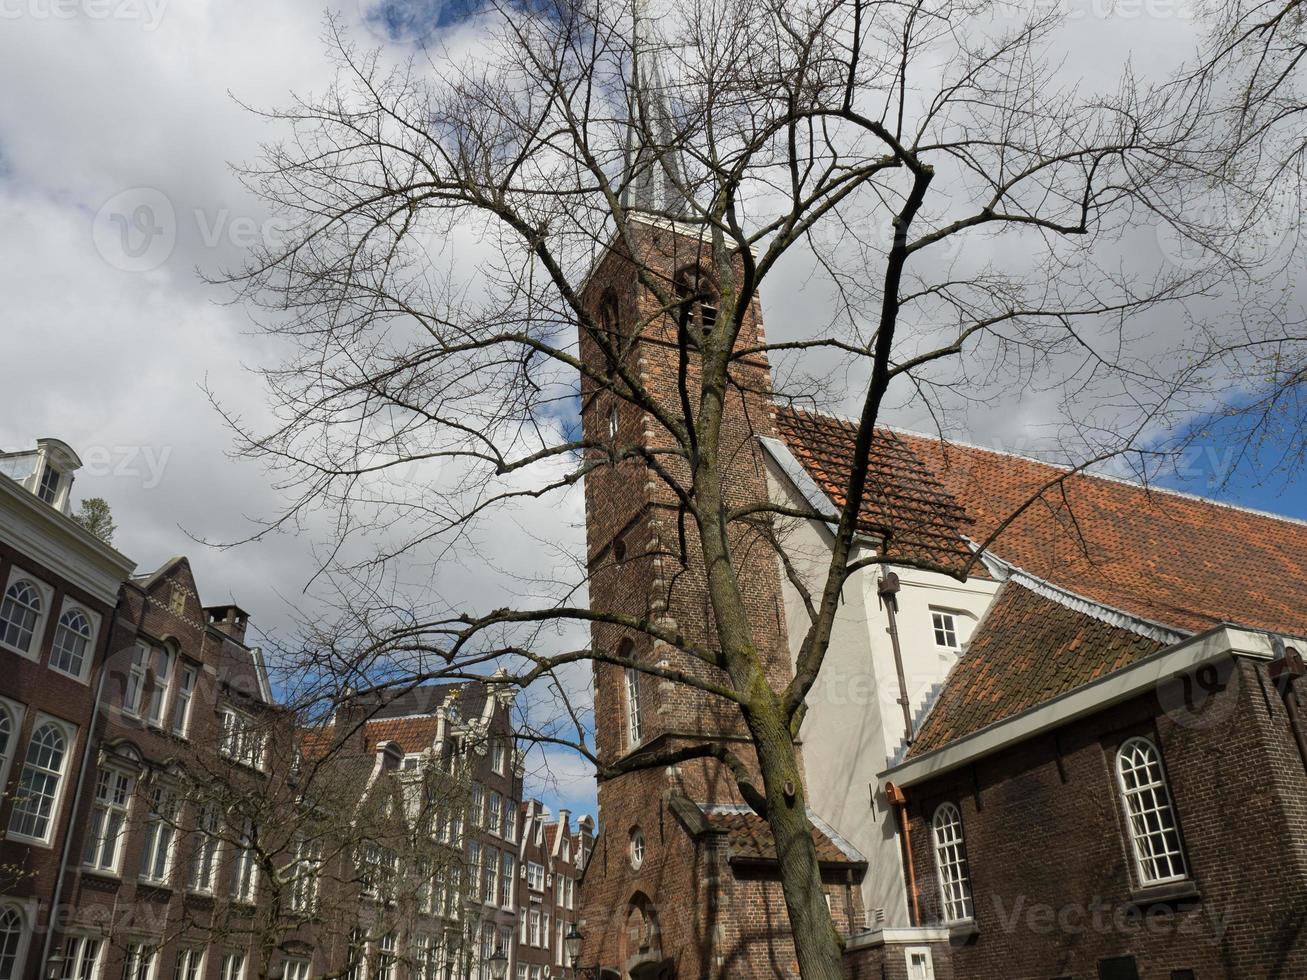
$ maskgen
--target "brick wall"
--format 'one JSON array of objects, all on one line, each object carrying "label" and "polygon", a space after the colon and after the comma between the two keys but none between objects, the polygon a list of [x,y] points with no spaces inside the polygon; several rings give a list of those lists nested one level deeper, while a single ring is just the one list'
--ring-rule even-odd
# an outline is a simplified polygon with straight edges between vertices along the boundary
[{"label": "brick wall", "polygon": [[[959,938],[952,954],[955,975],[982,980],[1097,976],[1100,960],[1133,956],[1141,978],[1165,978],[1189,969],[1199,978],[1307,977],[1307,971],[1307,817],[1307,775],[1291,734],[1284,705],[1267,678],[1266,664],[1243,659],[1162,685],[1156,692],[997,753],[971,766],[908,790],[916,868],[926,922],[940,919],[939,892],[928,821],[936,806],[948,799],[961,808],[976,914],[976,934]],[[1196,894],[1170,899],[1138,889],[1114,772],[1114,753],[1124,739],[1143,733],[1161,747]]]}]

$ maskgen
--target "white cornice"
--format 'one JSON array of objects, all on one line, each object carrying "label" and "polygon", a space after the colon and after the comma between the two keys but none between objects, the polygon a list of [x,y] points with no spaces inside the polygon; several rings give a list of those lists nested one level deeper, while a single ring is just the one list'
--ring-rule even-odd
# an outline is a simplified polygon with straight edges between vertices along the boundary
[{"label": "white cornice", "polygon": [[1182,673],[1208,663],[1241,656],[1261,660],[1274,659],[1273,634],[1226,626],[1218,627],[1170,646],[1129,666],[982,729],[923,756],[885,770],[878,776],[882,790],[887,782],[904,788],[937,777],[1012,745],[1153,690]]},{"label": "white cornice", "polygon": [[119,588],[136,567],[134,562],[89,532],[74,520],[46,504],[8,477],[0,476],[0,536],[17,550],[111,607],[116,605]]}]

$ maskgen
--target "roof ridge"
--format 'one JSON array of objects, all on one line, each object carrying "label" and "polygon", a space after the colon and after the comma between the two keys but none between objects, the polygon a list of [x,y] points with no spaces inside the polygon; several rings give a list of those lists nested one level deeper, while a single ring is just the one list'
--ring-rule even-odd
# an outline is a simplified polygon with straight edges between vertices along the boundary
[{"label": "roof ridge", "polygon": [[[992,448],[959,439],[948,438],[899,426],[879,422],[876,426],[901,436],[908,436],[936,442],[944,446],[951,446],[1034,463],[1088,478],[1130,487],[1149,493],[1155,493],[1277,521],[1290,525],[1307,528],[1307,519],[1220,500],[1181,490],[1077,468],[1067,464],[1055,463],[1015,451]],[[783,410],[827,419],[854,426],[858,424],[857,420],[837,413],[791,406],[778,406]]]}]

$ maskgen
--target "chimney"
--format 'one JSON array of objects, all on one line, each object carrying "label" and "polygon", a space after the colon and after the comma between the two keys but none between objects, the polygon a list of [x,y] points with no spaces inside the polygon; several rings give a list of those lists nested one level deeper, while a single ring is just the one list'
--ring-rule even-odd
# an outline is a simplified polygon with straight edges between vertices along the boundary
[{"label": "chimney", "polygon": [[341,744],[342,748],[355,752],[366,753],[369,749],[366,737],[366,722],[376,711],[378,700],[375,695],[361,695],[347,688],[342,695],[333,717],[333,738]]},{"label": "chimney", "polygon": [[248,614],[236,604],[226,604],[205,607],[206,620],[208,624],[243,645],[245,641],[246,630],[248,621]]}]

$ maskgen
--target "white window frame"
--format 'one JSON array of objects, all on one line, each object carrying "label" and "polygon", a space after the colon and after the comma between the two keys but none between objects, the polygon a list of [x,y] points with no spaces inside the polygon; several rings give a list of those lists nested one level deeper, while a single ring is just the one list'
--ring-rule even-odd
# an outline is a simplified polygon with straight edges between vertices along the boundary
[{"label": "white window frame", "polygon": [[[89,824],[86,829],[83,851],[83,867],[94,874],[120,876],[124,846],[130,823],[131,806],[135,796],[137,773],[125,765],[104,764],[95,773]],[[125,798],[118,802],[116,785],[111,785],[111,795],[106,799],[100,799],[100,789],[106,777],[114,784],[126,779]],[[112,845],[112,858],[106,863],[104,859],[109,842],[107,831],[115,814],[119,821]]]},{"label": "white window frame", "polygon": [[151,645],[139,640],[134,645],[127,671],[122,701],[122,712],[136,718],[140,717],[145,698],[145,689],[151,653]]},{"label": "white window frame", "polygon": [[[904,948],[906,975],[910,980],[934,980],[935,974],[933,968],[933,955],[929,946],[910,946]],[[926,971],[924,974],[914,974],[914,957],[921,957]]]},{"label": "white window frame", "polygon": [[516,875],[515,858],[511,852],[505,850],[501,855],[500,874],[501,886],[501,906],[506,909],[513,909],[514,905]]},{"label": "white window frame", "polygon": [[222,756],[236,763],[261,771],[265,763],[266,741],[263,732],[259,730],[253,716],[225,704],[220,710],[221,725],[219,749]]},{"label": "white window frame", "polygon": [[941,909],[945,922],[950,925],[974,921],[974,905],[971,887],[969,862],[966,855],[965,836],[959,808],[951,802],[943,802],[936,808],[931,821],[931,837],[941,901]]},{"label": "white window frame", "polygon": [[[956,653],[961,650],[961,639],[958,625],[959,615],[956,611],[930,606],[932,634],[935,646],[940,649]],[[953,643],[946,642],[950,636]],[[941,643],[941,635],[946,639]]]},{"label": "white window frame", "polygon": [[[52,642],[48,666],[53,672],[72,678],[83,684],[87,684],[98,644],[101,622],[100,616],[83,604],[65,596],[62,603],[56,623],[55,633]],[[83,660],[80,672],[68,671],[56,665],[54,661],[57,652],[57,645],[64,618],[71,613],[79,613],[86,619],[90,630],[83,656]]]},{"label": "white window frame", "polygon": [[203,980],[205,973],[205,947],[200,946],[184,947],[178,950],[175,971],[175,980]]},{"label": "white window frame", "polygon": [[503,836],[505,840],[511,843],[517,843],[518,813],[519,802],[515,800],[506,799],[506,808],[504,816],[504,829]]},{"label": "white window frame", "polygon": [[3,745],[0,745],[0,793],[8,786],[8,779],[13,761],[17,754],[17,748],[27,706],[0,696],[0,710],[7,713],[10,727]]},{"label": "white window frame", "polygon": [[290,907],[292,911],[303,915],[312,914],[318,909],[319,901],[320,872],[322,857],[322,849],[319,841],[301,838],[296,841],[294,858],[290,866]]},{"label": "white window frame", "polygon": [[397,980],[398,964],[398,944],[396,932],[392,930],[378,937],[376,945],[377,980]]},{"label": "white window frame", "polygon": [[14,953],[12,972],[7,976],[0,974],[0,980],[19,980],[26,975],[25,966],[28,953],[34,931],[33,926],[35,919],[36,899],[20,899],[5,897],[0,899],[0,912],[16,912],[19,920],[19,934]]},{"label": "white window frame", "polygon": [[169,721],[169,729],[172,734],[183,739],[188,739],[193,704],[201,668],[197,664],[180,657],[175,668],[176,678],[176,686]]},{"label": "white window frame", "polygon": [[[182,800],[177,787],[166,781],[157,781],[148,789],[147,800],[148,805],[143,828],[143,844],[140,854],[141,862],[137,879],[155,887],[171,887],[177,848]],[[161,873],[156,874],[154,869],[158,866],[161,852],[163,860],[163,868]]]},{"label": "white window frame", "polygon": [[[1159,747],[1149,738],[1138,736],[1127,739],[1116,751],[1114,764],[1125,820],[1125,829],[1135,868],[1136,879],[1140,887],[1151,887],[1189,880],[1189,875],[1183,840],[1170,790],[1165,768]],[[1146,776],[1147,781],[1137,781],[1130,786],[1125,766],[1127,752],[1136,748],[1144,750],[1151,755],[1151,767],[1156,769],[1156,776]],[[1153,840],[1164,837],[1168,831],[1174,836],[1175,850],[1153,851]],[[1149,868],[1150,863],[1155,866],[1159,860],[1165,860],[1169,867],[1179,866],[1179,872],[1160,876]],[[1140,825],[1146,815],[1168,825],[1160,831],[1150,831]],[[1132,766],[1131,773],[1139,772],[1139,766]]]},{"label": "white window frame", "polygon": [[219,980],[244,980],[246,954],[242,951],[227,951],[223,955],[220,965]]},{"label": "white window frame", "polygon": [[306,957],[288,957],[283,961],[282,980],[310,980],[311,972],[311,960]]},{"label": "white window frame", "polygon": [[490,833],[496,836],[502,836],[502,816],[504,799],[498,792],[488,791],[486,797],[487,819],[487,828]]},{"label": "white window frame", "polygon": [[229,893],[233,903],[244,905],[254,905],[258,899],[259,869],[255,841],[258,834],[258,828],[250,818],[241,816],[238,831],[232,842],[233,853],[231,860],[232,874]]},{"label": "white window frame", "polygon": [[[223,823],[221,809],[212,802],[196,806],[196,824],[190,856],[186,886],[191,893],[202,895],[214,895],[219,869],[218,859]],[[205,872],[201,881],[201,870]]]},{"label": "white window frame", "polygon": [[36,590],[41,603],[41,609],[33,626],[32,631],[31,649],[24,649],[3,640],[4,627],[0,625],[0,649],[7,650],[34,662],[40,662],[44,636],[53,602],[54,589],[36,576],[15,563],[11,568],[3,590],[0,590],[0,607],[2,607],[9,590],[14,584],[21,580],[30,582]]},{"label": "white window frame", "polygon": [[10,839],[45,848],[50,848],[56,828],[60,822],[59,817],[67,791],[70,763],[77,750],[77,738],[79,730],[76,726],[52,716],[39,712],[35,716],[24,752],[23,764],[19,771],[19,786],[14,789],[15,794],[20,792],[22,778],[27,766],[27,751],[35,734],[49,723],[62,733],[65,747],[57,777],[54,797],[51,803],[44,836],[33,836],[14,829],[14,820],[18,812],[18,799],[14,799],[10,812],[10,822],[5,836]]},{"label": "white window frame", "polygon": [[629,861],[633,870],[639,870],[643,865],[646,855],[646,843],[641,830],[636,827],[631,833],[629,841],[628,854]]},{"label": "white window frame", "polygon": [[632,667],[627,667],[624,672],[627,748],[632,749],[640,745],[642,741],[642,726],[639,681],[640,672]]},{"label": "white window frame", "polygon": [[[102,935],[83,932],[73,932],[66,934],[63,949],[63,965],[61,973],[61,980],[97,980],[103,974],[106,944]],[[91,943],[95,944],[92,957],[88,961],[87,952]]]},{"label": "white window frame", "polygon": [[506,746],[503,739],[495,739],[491,745],[491,767],[494,772],[499,775],[505,775]]},{"label": "white window frame", "polygon": [[173,686],[173,676],[178,658],[177,652],[170,645],[151,645],[149,663],[152,668],[158,657],[162,661],[162,670],[152,670],[153,682],[145,712],[145,719],[148,725],[163,731],[169,719],[168,710],[170,705]]},{"label": "white window frame", "polygon": [[545,886],[545,870],[542,864],[528,860],[527,865],[527,875],[528,889],[532,891],[543,891]]},{"label": "white window frame", "polygon": [[144,940],[133,940],[125,944],[123,962],[123,980],[153,980],[157,975],[158,962],[160,958],[158,945]]}]

